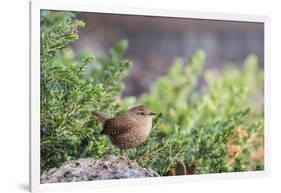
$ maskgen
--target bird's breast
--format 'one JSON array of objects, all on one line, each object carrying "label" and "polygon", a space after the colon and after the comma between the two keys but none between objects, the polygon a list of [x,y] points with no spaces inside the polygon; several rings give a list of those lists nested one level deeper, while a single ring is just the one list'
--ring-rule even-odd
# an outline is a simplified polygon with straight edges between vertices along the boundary
[{"label": "bird's breast", "polygon": [[151,131],[152,125],[152,119],[145,120],[147,121],[137,124],[131,129],[127,132],[117,136],[111,139],[114,144],[119,147],[123,149],[127,149],[136,147],[142,144],[148,137]]}]

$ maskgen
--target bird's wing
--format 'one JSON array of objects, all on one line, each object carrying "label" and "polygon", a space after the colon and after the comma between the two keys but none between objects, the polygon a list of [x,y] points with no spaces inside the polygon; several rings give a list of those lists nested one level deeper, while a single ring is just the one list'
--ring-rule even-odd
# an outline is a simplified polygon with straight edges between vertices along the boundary
[{"label": "bird's wing", "polygon": [[127,119],[126,120],[122,117],[115,117],[117,118],[108,119],[105,123],[101,132],[101,134],[109,135],[114,136],[119,135],[125,133],[131,129],[133,128],[133,126],[132,121],[131,121]]}]

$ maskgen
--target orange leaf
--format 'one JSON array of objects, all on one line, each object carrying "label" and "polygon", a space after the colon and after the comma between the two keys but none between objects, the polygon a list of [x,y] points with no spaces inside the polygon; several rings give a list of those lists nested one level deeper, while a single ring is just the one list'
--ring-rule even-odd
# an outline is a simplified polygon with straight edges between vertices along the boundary
[{"label": "orange leaf", "polygon": [[241,138],[244,137],[248,137],[248,135],[247,131],[244,130],[240,128],[237,128],[236,131],[236,135]]}]

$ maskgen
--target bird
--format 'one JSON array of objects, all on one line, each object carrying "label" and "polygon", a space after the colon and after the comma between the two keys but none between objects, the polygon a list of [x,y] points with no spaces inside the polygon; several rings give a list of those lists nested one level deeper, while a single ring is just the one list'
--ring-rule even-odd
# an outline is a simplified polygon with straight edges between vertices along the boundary
[{"label": "bird", "polygon": [[139,146],[148,138],[152,130],[152,126],[153,116],[157,114],[150,111],[147,107],[143,105],[139,105],[134,107],[123,113],[112,118],[102,113],[95,110],[92,111],[92,114],[96,116],[102,123],[103,127],[101,133],[102,134],[108,136],[114,146],[117,146],[120,150],[123,157],[130,163],[130,160],[124,151],[127,149],[135,148]]}]

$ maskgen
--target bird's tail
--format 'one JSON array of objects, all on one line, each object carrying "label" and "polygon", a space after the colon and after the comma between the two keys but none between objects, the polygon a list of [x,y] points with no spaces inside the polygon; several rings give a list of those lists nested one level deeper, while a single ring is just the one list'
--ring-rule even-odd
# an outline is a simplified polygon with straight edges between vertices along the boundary
[{"label": "bird's tail", "polygon": [[95,110],[93,110],[92,113],[94,115],[101,121],[104,122],[109,119],[111,118]]}]

